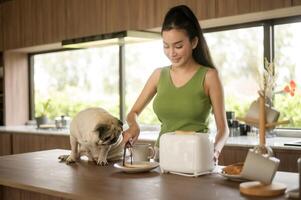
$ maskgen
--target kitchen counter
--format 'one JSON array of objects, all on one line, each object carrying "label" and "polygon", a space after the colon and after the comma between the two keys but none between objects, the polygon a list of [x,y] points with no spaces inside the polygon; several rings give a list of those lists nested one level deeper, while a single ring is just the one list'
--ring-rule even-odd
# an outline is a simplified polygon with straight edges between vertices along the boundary
[{"label": "kitchen counter", "polygon": [[[266,145],[271,147],[274,149],[289,149],[294,150],[292,149],[301,150],[301,146],[288,146],[283,144],[294,142],[297,141],[301,141],[301,138],[287,137],[282,137],[274,136],[272,137],[267,137],[266,140]],[[237,137],[229,137],[227,141],[226,146],[233,146],[248,147],[252,147],[259,144],[259,137],[257,136],[241,136]]]},{"label": "kitchen counter", "polygon": [[[41,135],[39,134],[50,135],[55,135],[68,136],[69,134],[69,130],[67,129],[37,129],[36,127],[32,126],[0,126],[0,134],[3,133],[17,133],[32,134],[36,134]],[[301,150],[301,145],[300,147],[296,146],[286,146],[283,144],[296,141],[301,141],[301,138],[295,137],[279,137],[275,136],[273,137],[267,137],[266,140],[267,145],[273,147],[271,148],[284,149],[292,149]],[[260,139],[256,136],[240,136],[238,137],[229,137],[227,141],[226,146],[234,146],[247,147],[251,147],[258,144]],[[157,138],[159,134],[159,131],[141,131],[139,138],[140,141],[147,142],[151,142],[153,143]]]},{"label": "kitchen counter", "polygon": [[[54,128],[44,129],[38,128],[35,126],[0,126],[0,134],[3,133],[13,133],[28,134],[45,135],[64,136],[69,136],[69,129],[58,129]],[[156,139],[159,133],[158,131],[142,131],[139,137],[139,141],[140,140],[148,142],[154,142]]]},{"label": "kitchen counter", "polygon": [[[57,149],[70,149],[70,142],[68,130],[42,129],[37,129],[36,127],[28,126],[8,126],[4,127],[0,127],[0,156],[5,155],[24,153],[44,150]],[[301,146],[285,146],[284,144],[289,142],[300,141],[301,138],[285,137],[267,137],[266,142],[273,150],[275,157],[281,160],[279,170],[291,172],[297,172],[298,170],[296,163],[301,154]],[[229,137],[225,146],[223,149],[219,158],[219,162],[222,166],[244,161],[248,152],[248,150],[259,143],[259,138],[255,136],[242,136],[238,137]],[[158,137],[159,131],[141,131],[138,142],[141,143],[149,143],[153,144]],[[149,130],[148,128],[143,130]]]},{"label": "kitchen counter", "polygon": [[[195,178],[186,177],[170,174],[160,174],[159,168],[148,173],[126,174],[116,169],[111,165],[102,167],[86,161],[82,161],[72,165],[68,165],[58,162],[57,157],[62,154],[69,154],[68,150],[51,150],[47,151],[43,151],[14,155],[0,157],[0,194],[3,200],[15,200],[20,199],[25,200],[50,199],[54,200],[59,199],[87,199],[94,200],[108,199],[112,200],[117,199],[131,200],[152,199],[152,200],[159,199],[163,200],[168,199],[212,199],[216,200],[223,199],[260,199],[243,196],[239,193],[239,183],[230,181],[217,174],[206,175]],[[298,173],[277,172],[274,181],[280,182],[286,185],[289,190],[295,188],[298,184]],[[271,199],[285,199],[284,195]]]}]

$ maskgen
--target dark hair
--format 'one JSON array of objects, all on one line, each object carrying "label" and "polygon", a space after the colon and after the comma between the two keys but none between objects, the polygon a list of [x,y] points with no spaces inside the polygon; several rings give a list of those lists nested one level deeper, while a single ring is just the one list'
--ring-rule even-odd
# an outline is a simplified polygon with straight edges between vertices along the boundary
[{"label": "dark hair", "polygon": [[173,29],[182,29],[186,31],[189,37],[189,38],[191,42],[196,36],[198,39],[198,43],[195,49],[193,49],[192,55],[196,62],[204,66],[215,68],[205,39],[203,35],[202,30],[198,21],[196,17],[189,7],[185,5],[180,5],[170,9],[165,16],[162,27],[161,33],[161,35],[163,31],[167,31]]}]

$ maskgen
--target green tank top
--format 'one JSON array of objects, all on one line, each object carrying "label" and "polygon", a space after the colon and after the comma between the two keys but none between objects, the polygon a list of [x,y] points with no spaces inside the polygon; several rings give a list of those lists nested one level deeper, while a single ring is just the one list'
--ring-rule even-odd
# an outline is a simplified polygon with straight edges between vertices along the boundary
[{"label": "green tank top", "polygon": [[157,93],[154,99],[153,103],[153,107],[154,111],[158,118],[161,123],[161,130],[158,138],[156,143],[157,147],[159,144],[159,140],[161,135],[168,132],[173,132],[177,130],[188,131],[204,132],[208,132],[208,122],[209,114],[211,110],[211,102],[209,96],[206,95],[204,91],[204,79],[208,68],[204,67],[199,67],[198,71],[194,74],[192,78],[184,85],[180,87],[176,87],[173,83],[170,74],[170,67],[165,67],[161,69],[159,81],[157,87]]}]

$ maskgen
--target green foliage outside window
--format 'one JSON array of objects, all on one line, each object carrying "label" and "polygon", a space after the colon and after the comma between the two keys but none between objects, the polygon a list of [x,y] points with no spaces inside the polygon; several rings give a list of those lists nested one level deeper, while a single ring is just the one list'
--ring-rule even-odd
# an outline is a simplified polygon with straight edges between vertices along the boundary
[{"label": "green foliage outside window", "polygon": [[[43,72],[47,77],[48,88],[37,87],[37,83],[43,82],[39,79],[35,85],[35,116],[38,116],[45,111],[45,105],[49,99],[51,100],[47,114],[50,119],[54,118],[61,115],[66,115],[72,117],[81,110],[88,107],[95,106],[104,108],[117,117],[119,117],[118,70],[118,55],[116,49],[100,49],[96,50],[88,49],[80,51],[69,51],[65,53],[60,52],[56,55],[42,55],[35,60],[35,71],[38,79]],[[235,116],[244,117],[252,101],[256,100],[257,96],[256,68],[260,67],[263,59],[262,35],[262,27],[257,27],[249,29],[242,29],[210,33],[206,34],[208,45],[223,83],[225,100],[226,111],[235,111]],[[162,61],[160,56],[164,57],[163,52],[157,52],[157,49],[162,48],[162,44],[157,42],[155,45],[148,48],[133,46],[131,48],[127,47],[126,56],[126,93],[125,104],[127,113],[135,101],[142,89],[148,77],[155,68],[166,66],[167,61]],[[300,87],[297,75],[297,69],[301,66],[297,66],[296,59],[292,57],[291,51],[287,48],[293,45],[287,42],[290,41],[294,44],[294,40],[289,40],[292,36],[293,31],[288,31],[286,26],[282,31],[276,30],[277,41],[275,45],[276,53],[275,63],[276,69],[281,69],[279,82],[279,87],[291,80],[297,80],[297,87]],[[274,96],[274,107],[281,112],[280,120],[292,119],[292,123],[279,127],[301,127],[301,114],[300,110],[301,100],[300,88],[298,89],[293,97],[286,95],[279,94]],[[139,122],[146,124],[159,124],[159,121],[153,111],[151,101],[139,117]],[[101,94],[94,98],[89,96],[85,98],[80,98],[91,93]],[[147,53],[147,49],[156,49],[156,52]],[[97,81],[97,84],[91,82],[92,79]],[[39,68],[36,67],[39,63]],[[69,58],[73,55],[72,59]]]},{"label": "green foliage outside window", "polygon": [[[77,101],[73,99],[73,98],[63,94],[59,94],[61,95],[54,95],[52,97],[50,109],[47,112],[46,116],[50,118],[50,119],[54,119],[56,117],[63,115],[68,116],[72,118],[73,117],[79,112],[84,109],[90,107],[100,107],[104,108],[111,113],[117,117],[119,117],[118,112],[119,114],[119,107],[115,105],[109,105],[105,102],[98,100],[88,102],[84,102],[79,100]],[[43,105],[49,100],[44,100],[38,97],[35,106],[35,112],[36,116],[40,116],[43,111]],[[59,96],[59,98],[55,98],[58,97]]]},{"label": "green foliage outside window", "polygon": [[277,110],[284,111],[286,112],[281,112],[280,119],[281,120],[285,120],[290,119],[291,121],[289,124],[281,126],[282,127],[301,127],[301,117],[300,108],[299,110],[301,103],[301,94],[299,93],[295,94],[295,96],[291,97],[288,95],[275,95],[275,105],[274,105]]}]

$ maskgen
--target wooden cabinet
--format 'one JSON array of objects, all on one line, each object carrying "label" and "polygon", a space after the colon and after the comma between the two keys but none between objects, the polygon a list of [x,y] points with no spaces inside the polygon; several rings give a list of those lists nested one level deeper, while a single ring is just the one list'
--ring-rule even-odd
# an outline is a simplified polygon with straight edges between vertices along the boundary
[{"label": "wooden cabinet", "polygon": [[[279,171],[298,172],[297,163],[298,158],[301,157],[301,148],[291,149],[275,149],[274,147],[273,151],[276,158],[280,159],[280,164],[278,169]],[[248,151],[251,147],[226,146],[225,146],[220,156],[219,161],[219,165],[228,165],[239,162],[244,162],[247,155]]]},{"label": "wooden cabinet", "polygon": [[0,50],[2,45],[5,50],[60,42],[65,39],[68,39],[105,33],[114,32],[122,30],[142,30],[155,28],[161,26],[164,16],[168,9],[176,5],[183,4],[188,5],[195,13],[200,20],[216,18],[270,10],[300,5],[300,0],[202,0],[126,0],[122,1],[118,0],[42,0],[14,0],[10,1],[6,1],[0,5],[0,27],[0,38],[3,34],[3,45],[0,40]]},{"label": "wooden cabinet", "polygon": [[289,7],[293,5],[292,4],[291,0],[217,0],[216,3],[216,13],[215,17],[221,17],[230,16],[249,13],[255,12],[259,12],[276,9]]},{"label": "wooden cabinet", "polygon": [[[105,13],[106,15],[106,10],[105,6],[107,1],[91,0],[88,1],[84,0],[79,0],[75,1],[71,0],[66,0],[66,35],[66,39],[68,39],[86,36],[94,35],[107,32],[105,26],[106,18]],[[124,1],[120,1],[121,5]]]},{"label": "wooden cabinet", "polygon": [[294,172],[298,172],[297,162],[298,158],[301,158],[301,147],[299,150],[285,149],[273,149],[276,158],[280,159],[280,163],[279,170],[284,171]]},{"label": "wooden cabinet", "polygon": [[197,18],[201,20],[215,18],[216,14],[216,1],[208,0],[198,0],[197,3],[196,8],[196,12]]},{"label": "wooden cabinet", "polygon": [[292,5],[295,6],[301,5],[301,0],[292,0]]},{"label": "wooden cabinet", "polygon": [[30,152],[38,151],[42,150],[59,149],[70,149],[69,135],[52,135],[38,134],[18,133],[12,133],[12,146],[13,148],[12,153],[14,154]]},{"label": "wooden cabinet", "polygon": [[65,25],[66,11],[65,0],[25,0],[27,1],[19,0],[14,0],[2,3],[2,14],[3,36],[3,43],[4,49],[12,49],[37,45],[52,43],[60,41],[65,39],[66,23]]},{"label": "wooden cabinet", "polygon": [[12,138],[10,133],[0,133],[0,156],[8,155],[12,154]]},{"label": "wooden cabinet", "polygon": [[0,125],[4,125],[4,69],[3,54],[4,53],[0,52]]},{"label": "wooden cabinet", "polygon": [[21,41],[21,37],[22,33],[21,30],[22,28],[20,24],[21,19],[20,4],[15,1],[8,1],[3,3],[2,2],[1,8],[2,6],[2,24],[3,30],[2,28],[3,34],[3,45],[4,49],[11,49],[15,47],[21,46],[22,42]]},{"label": "wooden cabinet", "polygon": [[0,3],[0,51],[3,50],[3,29],[2,22],[3,24],[2,20],[3,22],[2,15],[2,6]]},{"label": "wooden cabinet", "polygon": [[43,150],[58,149],[66,149],[70,150],[70,144],[69,135],[60,135],[40,134],[22,133],[4,132],[0,132],[0,156],[14,154],[31,152]]},{"label": "wooden cabinet", "polygon": [[219,165],[228,165],[239,162],[244,162],[245,159],[247,155],[248,151],[249,148],[236,146],[224,146],[224,147],[220,155],[219,160]]}]

